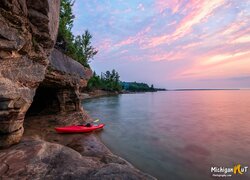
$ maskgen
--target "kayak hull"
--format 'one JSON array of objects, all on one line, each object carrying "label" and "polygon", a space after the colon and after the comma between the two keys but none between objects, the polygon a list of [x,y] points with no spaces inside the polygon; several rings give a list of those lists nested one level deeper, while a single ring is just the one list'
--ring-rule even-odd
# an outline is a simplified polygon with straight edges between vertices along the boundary
[{"label": "kayak hull", "polygon": [[60,127],[55,127],[56,132],[61,133],[84,133],[91,132],[93,131],[102,129],[105,125],[104,124],[101,124],[97,125],[93,125],[90,127],[83,126],[79,125],[70,126]]}]

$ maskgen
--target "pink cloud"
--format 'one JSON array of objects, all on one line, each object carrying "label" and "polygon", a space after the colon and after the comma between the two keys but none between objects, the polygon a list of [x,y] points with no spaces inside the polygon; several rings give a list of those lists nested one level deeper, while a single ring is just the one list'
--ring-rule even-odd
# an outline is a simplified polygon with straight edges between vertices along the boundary
[{"label": "pink cloud", "polygon": [[137,40],[137,39],[136,35],[134,38],[133,36],[128,38],[124,40],[123,40],[118,43],[113,46],[115,47],[119,47],[129,45],[133,43]]},{"label": "pink cloud", "polygon": [[124,40],[122,40],[115,44],[113,44],[113,48],[114,47],[118,48],[121,47],[135,43],[142,43],[143,41],[144,38],[145,40],[145,33],[146,35],[149,31],[150,33],[151,27],[151,25],[148,25],[147,27],[138,32],[135,36],[131,36],[129,37]]},{"label": "pink cloud", "polygon": [[106,51],[112,47],[112,43],[113,44],[111,39],[103,39],[101,42],[97,43],[97,49],[100,51]]},{"label": "pink cloud", "polygon": [[186,55],[186,53],[184,52],[178,51],[180,52],[172,51],[171,52],[163,53],[159,53],[147,56],[149,57],[147,58],[151,61],[172,61],[179,60],[185,57]]},{"label": "pink cloud", "polygon": [[144,48],[151,48],[164,44],[168,44],[178,39],[183,37],[191,32],[193,26],[194,26],[206,20],[211,16],[213,15],[214,10],[221,6],[225,3],[224,0],[211,0],[209,1],[191,1],[187,7],[185,8],[190,8],[190,12],[178,25],[175,31],[171,34],[167,34],[159,36],[154,37],[149,39],[148,42],[145,42]]},{"label": "pink cloud", "polygon": [[[146,72],[150,68],[154,73],[156,80],[167,78],[162,83],[177,85],[176,81],[187,83],[196,81],[204,78],[219,77],[223,78],[243,75],[250,75],[250,63],[249,59],[250,55],[250,25],[249,2],[225,0],[155,0],[152,4],[148,1],[137,3],[130,1],[103,1],[93,0],[88,3],[84,2],[74,11],[82,14],[81,21],[77,26],[76,32],[77,34],[89,26],[93,36],[94,45],[99,51],[96,57],[97,62],[96,64],[100,63],[103,68],[114,67],[119,71],[123,71],[125,63],[130,68],[141,69],[133,74],[129,71],[124,72],[125,76],[134,75],[135,79],[140,72]],[[141,73],[143,77],[152,78],[152,75]]]},{"label": "pink cloud", "polygon": [[242,36],[241,36],[234,40],[233,43],[250,43],[250,34]]},{"label": "pink cloud", "polygon": [[169,1],[163,0],[157,0],[155,4],[156,10],[161,13],[166,9],[168,8],[172,10],[172,13],[174,13],[178,12],[181,4],[181,0],[173,0]]},{"label": "pink cloud", "polygon": [[193,42],[186,44],[181,47],[179,47],[183,50],[185,50],[199,46],[202,46],[202,42],[198,41],[200,42]]},{"label": "pink cloud", "polygon": [[[151,30],[151,27],[149,26],[145,29],[137,34],[119,42],[114,45],[115,47],[119,47],[129,45],[134,43],[139,42],[140,45],[142,49],[146,49],[155,47],[164,44],[169,44],[183,37],[189,33],[192,29],[192,27],[201,22],[206,20],[211,16],[213,15],[213,11],[224,4],[224,0],[211,0],[209,1],[190,1],[190,3],[185,7],[191,11],[186,17],[183,18],[183,19],[177,26],[176,30],[171,34],[167,34],[159,36],[151,37],[144,36],[147,32]],[[162,1],[160,0],[156,3],[158,8],[160,8],[160,11],[165,8],[172,8],[174,12],[176,12],[181,3],[178,0],[174,1]],[[139,3],[138,8],[144,7],[143,6],[143,5]]]},{"label": "pink cloud", "polygon": [[234,53],[224,53],[224,54],[217,52],[217,54],[208,54],[201,57],[198,59],[202,59],[202,61],[196,60],[193,65],[192,65],[188,68],[183,70],[176,73],[174,77],[177,79],[188,78],[192,78],[196,79],[199,78],[218,77],[222,77],[239,76],[243,74],[248,75],[250,75],[250,63],[249,59],[250,51],[248,50],[246,51],[241,51]]}]

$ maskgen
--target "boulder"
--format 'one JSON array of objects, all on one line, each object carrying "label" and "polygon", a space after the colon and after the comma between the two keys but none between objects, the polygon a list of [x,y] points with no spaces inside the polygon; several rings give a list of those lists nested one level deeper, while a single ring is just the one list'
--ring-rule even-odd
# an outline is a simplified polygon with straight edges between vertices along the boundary
[{"label": "boulder", "polygon": [[[124,160],[107,152],[103,152],[102,158],[94,158],[85,154],[80,153],[71,148],[54,143],[50,143],[42,140],[36,139],[26,138],[16,145],[4,150],[0,150],[0,159],[1,163],[0,168],[0,177],[3,179],[80,179],[119,179],[126,179],[137,180],[154,179],[154,178],[141,172],[128,163]],[[103,148],[97,151],[102,151]]]}]

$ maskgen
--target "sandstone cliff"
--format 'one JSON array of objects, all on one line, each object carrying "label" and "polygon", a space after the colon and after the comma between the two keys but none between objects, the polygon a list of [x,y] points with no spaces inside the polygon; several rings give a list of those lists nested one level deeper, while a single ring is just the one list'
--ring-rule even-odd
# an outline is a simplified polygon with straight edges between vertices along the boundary
[{"label": "sandstone cliff", "polygon": [[7,146],[19,142],[23,133],[23,123],[25,115],[33,100],[36,89],[43,80],[45,76],[45,72],[48,62],[48,57],[54,45],[57,34],[60,0],[46,0],[42,1],[32,0],[1,0],[0,7],[0,72],[0,147]]},{"label": "sandstone cliff", "polygon": [[49,64],[46,70],[45,76],[44,80],[40,83],[33,101],[31,106],[29,109],[28,114],[36,114],[41,113],[39,114],[53,113],[57,114],[58,113],[66,113],[74,111],[81,111],[80,93],[87,85],[87,81],[92,75],[92,71],[89,69],[84,67],[79,63],[67,56],[62,53],[56,49],[53,49],[51,54],[49,58]]}]

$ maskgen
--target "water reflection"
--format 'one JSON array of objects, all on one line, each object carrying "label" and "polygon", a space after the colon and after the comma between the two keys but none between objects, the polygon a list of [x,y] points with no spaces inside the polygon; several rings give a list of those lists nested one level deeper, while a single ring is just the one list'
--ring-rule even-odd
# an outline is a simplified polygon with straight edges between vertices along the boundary
[{"label": "water reflection", "polygon": [[[250,91],[185,91],[173,92],[165,92],[138,94],[126,94],[113,97],[106,97],[84,101],[84,107],[90,112],[93,117],[101,119],[107,125],[104,131],[100,135],[102,139],[108,146],[111,150],[125,158],[132,163],[138,168],[155,176],[161,179],[210,179],[211,174],[210,169],[211,166],[223,166],[230,167],[238,163],[250,166],[250,127],[249,123],[250,115]],[[249,176],[249,172],[242,177]]]}]

